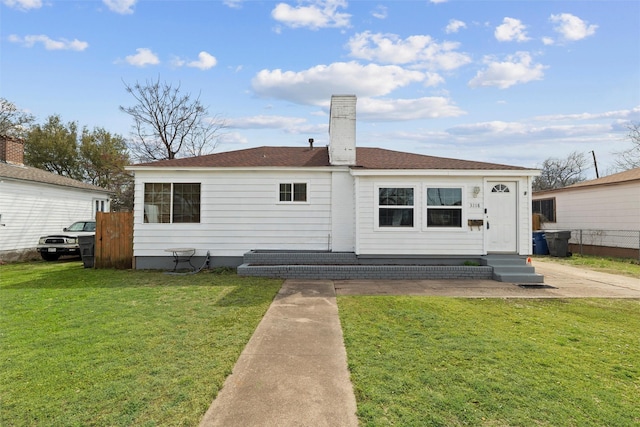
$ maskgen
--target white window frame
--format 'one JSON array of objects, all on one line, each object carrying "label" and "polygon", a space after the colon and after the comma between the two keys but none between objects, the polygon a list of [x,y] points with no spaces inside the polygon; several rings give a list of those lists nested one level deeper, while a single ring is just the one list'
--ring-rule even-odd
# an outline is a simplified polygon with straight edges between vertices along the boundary
[{"label": "white window frame", "polygon": [[[188,224],[202,224],[202,204],[203,186],[202,182],[192,181],[185,182],[179,181],[175,182],[153,181],[148,181],[142,183],[143,201],[143,224],[169,224],[173,225]],[[174,208],[175,186],[177,184],[200,184],[200,217],[198,222],[174,222]],[[146,184],[157,184],[168,185],[170,186],[169,212],[169,222],[153,221],[146,221],[145,217],[151,213],[146,212],[147,204],[145,203],[146,189]],[[153,207],[158,205],[149,205]]]},{"label": "white window frame", "polygon": [[[374,185],[374,201],[373,222],[375,231],[390,232],[403,232],[419,230],[419,225],[420,217],[419,210],[420,202],[419,185],[413,183],[409,184],[405,183],[380,183]],[[397,209],[413,209],[413,226],[380,226],[380,208],[394,208],[387,205],[380,205],[379,201],[379,190],[383,188],[409,188],[413,189],[413,206],[397,206]]]},{"label": "white window frame", "polygon": [[[467,209],[466,205],[467,193],[467,185],[445,184],[440,184],[424,183],[422,189],[422,196],[424,197],[424,201],[421,206],[423,210],[423,226],[421,230],[431,232],[443,231],[452,232],[466,232],[469,227],[466,227],[467,219]],[[460,227],[446,227],[428,226],[428,213],[429,209],[447,209],[458,208],[455,206],[442,206],[438,207],[434,206],[430,207],[428,204],[427,190],[436,188],[451,189],[461,189],[461,203],[460,207],[461,215],[461,223]]]},{"label": "white window frame", "polygon": [[[311,196],[310,191],[310,182],[305,180],[284,180],[278,182],[276,188],[276,200],[277,204],[290,205],[306,205],[310,204],[310,200]],[[306,201],[293,201],[294,187],[297,184],[306,184]],[[283,184],[290,184],[292,191],[292,201],[280,201],[280,186]]]},{"label": "white window frame", "polygon": [[109,199],[103,198],[94,198],[92,202],[92,206],[94,218],[96,217],[97,212],[110,212]]}]

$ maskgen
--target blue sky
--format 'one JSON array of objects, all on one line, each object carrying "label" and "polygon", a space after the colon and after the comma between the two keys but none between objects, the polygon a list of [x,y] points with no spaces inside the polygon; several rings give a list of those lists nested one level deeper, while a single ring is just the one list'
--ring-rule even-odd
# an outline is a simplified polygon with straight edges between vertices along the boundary
[{"label": "blue sky", "polygon": [[64,1],[48,0],[0,0],[0,96],[35,115],[39,123],[54,114],[91,128],[99,126],[128,138],[132,120],[117,107],[135,105],[123,85],[157,79],[181,86],[181,90],[199,96],[204,105],[228,122],[218,152],[264,145],[281,146],[306,145],[308,138],[314,138],[318,147],[328,143],[328,107],[331,94],[355,94],[358,98],[357,144],[431,155],[535,167],[548,157],[564,157],[571,152],[596,153],[601,174],[612,166],[615,153],[630,147],[625,127],[631,121],[640,122],[640,1],[617,1],[402,1],[334,0],[286,1],[204,0],[194,1],[142,0]]}]

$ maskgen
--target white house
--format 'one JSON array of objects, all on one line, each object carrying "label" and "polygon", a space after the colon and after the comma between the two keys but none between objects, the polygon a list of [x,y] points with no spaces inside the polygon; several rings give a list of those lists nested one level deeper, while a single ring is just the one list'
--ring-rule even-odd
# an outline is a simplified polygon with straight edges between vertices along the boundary
[{"label": "white house", "polygon": [[638,250],[640,243],[640,167],[627,171],[592,180],[582,182],[559,189],[537,192],[533,194],[533,212],[542,214],[544,218],[542,228],[548,230],[572,230],[572,237],[570,243],[575,244],[571,250],[591,254],[601,255],[638,257]]},{"label": "white house", "polygon": [[4,137],[0,139],[0,260],[9,261],[22,258],[34,252],[40,236],[62,231],[66,227],[79,220],[94,219],[96,211],[109,211],[109,192],[102,188],[28,166],[23,165],[24,146],[18,139]]},{"label": "white house", "polygon": [[239,265],[245,253],[252,250],[347,252],[359,257],[474,257],[495,253],[526,256],[531,253],[531,182],[540,171],[520,167],[435,157],[374,148],[356,147],[356,98],[352,95],[332,96],[329,127],[330,141],[329,147],[314,147],[313,143],[300,147],[261,147],[195,157],[158,161],[129,167],[135,174],[134,255],[136,268],[160,268],[172,259],[166,249],[178,247],[193,248],[200,257],[210,252],[218,264]]}]

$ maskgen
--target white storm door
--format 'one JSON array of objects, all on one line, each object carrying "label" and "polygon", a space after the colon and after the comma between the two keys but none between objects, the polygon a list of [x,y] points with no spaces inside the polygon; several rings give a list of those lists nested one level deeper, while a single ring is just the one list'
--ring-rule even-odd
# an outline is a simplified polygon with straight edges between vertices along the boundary
[{"label": "white storm door", "polygon": [[487,248],[488,253],[495,252],[512,253],[517,251],[517,186],[516,182],[487,182],[487,214],[486,218]]}]

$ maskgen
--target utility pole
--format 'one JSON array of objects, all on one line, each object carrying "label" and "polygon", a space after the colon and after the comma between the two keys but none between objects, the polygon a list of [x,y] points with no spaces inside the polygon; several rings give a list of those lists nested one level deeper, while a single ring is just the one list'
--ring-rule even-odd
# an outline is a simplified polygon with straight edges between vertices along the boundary
[{"label": "utility pole", "polygon": [[596,174],[596,178],[599,178],[598,168],[596,158],[595,151],[591,151],[593,158],[595,169]]}]

